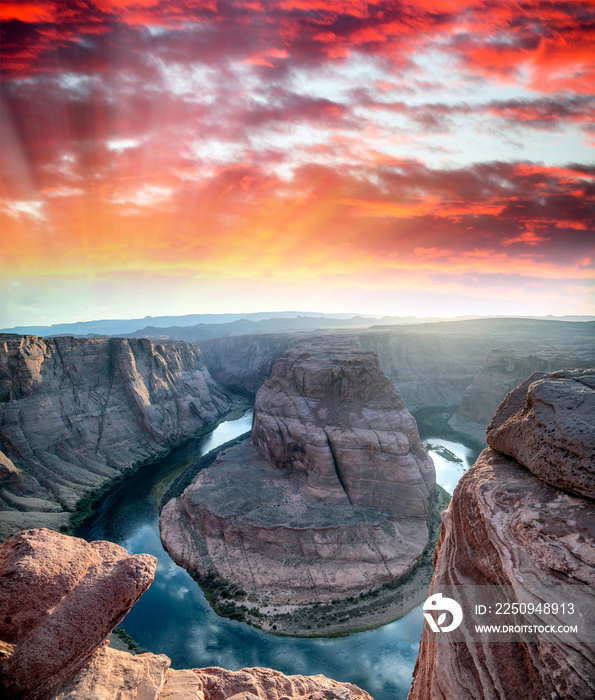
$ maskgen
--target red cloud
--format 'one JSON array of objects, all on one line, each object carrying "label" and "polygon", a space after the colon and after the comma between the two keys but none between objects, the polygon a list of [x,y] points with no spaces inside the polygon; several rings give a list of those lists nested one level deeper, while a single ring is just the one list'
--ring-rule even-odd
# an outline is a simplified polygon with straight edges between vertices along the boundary
[{"label": "red cloud", "polygon": [[[59,52],[69,51],[69,61],[83,68],[90,51],[106,50],[104,45],[93,41],[92,36],[102,32],[110,34],[110,47],[120,53],[123,35],[133,48],[136,42],[141,49],[169,45],[170,54],[209,62],[227,56],[261,65],[264,69],[287,70],[290,65],[338,60],[357,52],[380,58],[398,67],[414,67],[411,56],[435,46],[456,56],[467,75],[522,82],[527,74],[529,87],[546,92],[572,90],[586,93],[594,82],[595,10],[592,4],[578,1],[558,3],[541,0],[511,3],[506,0],[455,2],[409,0],[399,3],[347,1],[320,2],[304,1],[221,3],[209,0],[121,0],[70,0],[67,4],[56,2],[12,2],[5,0],[0,7],[3,21],[2,61],[5,79],[34,72],[60,70]],[[200,42],[189,32],[177,31],[193,23],[201,28]],[[105,65],[105,61],[94,58],[88,67]],[[173,31],[173,43],[162,34]],[[157,36],[147,35],[147,29],[154,29]],[[122,34],[124,26],[134,33]]]}]

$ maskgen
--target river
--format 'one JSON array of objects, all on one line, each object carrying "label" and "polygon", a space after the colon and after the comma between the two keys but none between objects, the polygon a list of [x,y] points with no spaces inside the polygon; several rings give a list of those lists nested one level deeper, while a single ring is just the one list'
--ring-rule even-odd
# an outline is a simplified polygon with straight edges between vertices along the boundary
[{"label": "river", "polygon": [[[271,667],[287,674],[322,674],[340,681],[353,683],[368,691],[375,700],[404,700],[409,690],[412,672],[418,650],[421,625],[421,605],[400,620],[377,629],[338,638],[316,639],[277,637],[243,623],[220,617],[213,612],[198,585],[187,572],[172,561],[162,547],[158,527],[158,512],[155,495],[163,479],[178,472],[201,455],[250,430],[253,415],[250,411],[241,418],[224,422],[206,436],[192,440],[166,457],[141,469],[106,495],[99,503],[95,512],[78,529],[76,534],[88,540],[103,539],[118,543],[132,553],[146,552],[156,557],[158,562],[154,582],[125,618],[123,626],[141,647],[152,652],[168,654],[174,668],[220,666],[233,670],[253,666]],[[451,492],[473,458],[471,450],[459,443],[432,437],[425,439],[436,465],[438,483]]]}]

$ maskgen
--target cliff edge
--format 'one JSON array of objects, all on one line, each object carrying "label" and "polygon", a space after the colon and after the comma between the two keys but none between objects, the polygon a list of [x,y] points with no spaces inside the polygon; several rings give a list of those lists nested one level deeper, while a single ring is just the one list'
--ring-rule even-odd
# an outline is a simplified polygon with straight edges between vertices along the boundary
[{"label": "cliff edge", "polygon": [[30,336],[5,335],[0,337],[0,539],[26,527],[45,526],[57,529],[68,524],[70,514],[81,497],[117,476],[126,468],[153,458],[213,422],[230,409],[230,400],[217,386],[210,376],[197,346],[182,342],[154,343],[148,340],[55,338],[47,339]]},{"label": "cliff edge", "polygon": [[[595,646],[592,635],[595,577],[595,370],[570,370],[535,374],[511,392],[497,410],[487,431],[488,448],[459,482],[443,521],[441,534],[434,556],[434,574],[430,595],[446,592],[512,589],[522,616],[488,621],[525,627],[522,635],[507,640],[496,635],[477,636],[476,624],[483,621],[466,609],[460,628],[450,633],[434,632],[425,624],[409,700],[496,700],[589,699],[595,697]],[[577,626],[577,632],[561,629],[570,623]],[[541,625],[541,633],[535,634],[534,626]]]}]

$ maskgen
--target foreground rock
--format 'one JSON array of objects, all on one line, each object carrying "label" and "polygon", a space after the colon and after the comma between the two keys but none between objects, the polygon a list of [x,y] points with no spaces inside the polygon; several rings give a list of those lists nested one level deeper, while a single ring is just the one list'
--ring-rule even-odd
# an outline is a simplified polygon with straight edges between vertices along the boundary
[{"label": "foreground rock", "polygon": [[49,530],[27,530],[12,537],[0,547],[0,639],[14,645],[14,654],[1,664],[0,689],[7,698],[48,698],[76,674],[107,637],[153,580],[157,560],[146,554],[130,556],[122,547],[108,542],[87,543],[82,540],[64,536]]},{"label": "foreground rock", "polygon": [[577,495],[595,499],[595,369],[562,371],[551,374],[536,374],[512,392],[498,409],[487,430],[488,442],[493,448],[513,457],[544,481]]},{"label": "foreground rock", "polygon": [[108,542],[88,543],[47,530],[29,530],[13,536],[0,547],[0,635],[6,647],[13,647],[11,656],[0,660],[0,696],[22,700],[89,700],[93,698],[118,698],[122,700],[215,700],[258,698],[272,700],[371,700],[369,695],[355,686],[319,677],[287,676],[271,669],[257,668],[233,672],[218,668],[171,670],[168,656],[148,653],[136,656],[109,648],[104,640],[153,580],[156,561],[148,555],[129,556],[123,548]]},{"label": "foreground rock", "polygon": [[[518,603],[572,603],[577,616],[554,618],[556,630],[506,643],[495,641],[496,637],[478,638],[474,627],[478,620],[468,609],[456,634],[434,633],[425,625],[409,700],[531,699],[562,698],[586,700],[595,696],[595,646],[588,636],[592,632],[593,592],[595,585],[595,509],[592,479],[592,429],[595,406],[593,399],[593,371],[567,371],[531,377],[508,396],[497,411],[488,431],[488,443],[498,449],[487,449],[460,481],[444,519],[441,536],[435,554],[435,570],[430,595],[466,586],[513,586]],[[558,624],[579,624],[579,633],[558,631]],[[494,621],[503,624],[512,621],[503,617]],[[534,617],[521,623],[538,624]]]},{"label": "foreground rock", "polygon": [[154,457],[217,419],[230,408],[230,401],[212,380],[196,346],[184,342],[155,344],[148,340],[55,338],[47,339],[30,336],[5,335],[0,338],[0,508],[0,539],[27,526],[44,525],[58,529],[68,523],[70,513],[83,495],[119,475],[123,469]]},{"label": "foreground rock", "polygon": [[354,596],[364,596],[382,587],[395,585],[418,565],[427,545],[435,481],[434,466],[419,439],[416,425],[390,382],[382,374],[374,354],[360,351],[355,344],[330,345],[326,343],[298,346],[286,352],[275,364],[271,377],[257,393],[251,443],[245,442],[222,453],[214,465],[202,472],[180,497],[171,500],[162,510],[160,522],[161,538],[170,555],[207,585],[215,596],[232,597],[242,604],[233,611],[266,628],[273,625],[261,615],[275,613],[275,629],[308,634],[306,620],[297,631],[295,617],[304,604],[331,603]]}]

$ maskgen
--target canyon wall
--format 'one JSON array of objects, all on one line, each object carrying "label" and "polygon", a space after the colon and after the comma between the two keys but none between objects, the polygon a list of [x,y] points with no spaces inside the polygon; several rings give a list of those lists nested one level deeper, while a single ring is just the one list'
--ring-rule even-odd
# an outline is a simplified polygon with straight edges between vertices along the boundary
[{"label": "canyon wall", "polygon": [[230,409],[231,402],[211,378],[197,346],[182,342],[156,344],[148,340],[53,338],[6,335],[0,338],[0,535],[2,539],[21,528],[41,525],[56,528],[67,524],[70,512],[82,496],[120,473],[123,469],[154,457],[212,423]]},{"label": "canyon wall", "polygon": [[579,368],[583,369],[595,366],[595,339],[576,339],[572,344],[561,340],[557,343],[544,344],[537,342],[526,341],[520,344],[512,344],[490,351],[481,370],[474,378],[463,394],[459,409],[449,424],[454,428],[483,439],[485,429],[497,407],[506,395],[527,377],[536,372],[551,372],[567,367]]},{"label": "canyon wall", "polygon": [[156,560],[145,554],[131,556],[120,546],[103,541],[89,543],[44,529],[22,531],[0,545],[0,637],[5,654],[0,657],[0,696],[15,700],[88,700],[92,698],[117,698],[125,700],[246,700],[253,698],[279,700],[372,700],[368,694],[354,685],[334,681],[322,676],[287,676],[271,669],[251,668],[233,672],[220,668],[172,670],[168,656],[145,653],[136,656],[108,647],[107,637],[153,580]]},{"label": "canyon wall", "polygon": [[459,406],[465,389],[480,370],[495,341],[488,337],[471,338],[433,333],[406,333],[398,331],[380,330],[376,331],[347,331],[340,334],[323,333],[307,335],[296,334],[252,335],[198,341],[207,365],[213,377],[224,386],[254,394],[271,373],[273,364],[285,350],[299,342],[325,340],[330,343],[357,342],[360,348],[374,353],[378,358],[382,371],[393,384],[409,409],[430,406]]},{"label": "canyon wall", "polygon": [[[165,504],[160,517],[161,538],[173,559],[205,580],[220,579],[243,590],[240,597],[248,619],[252,608],[281,607],[298,615],[300,606],[336,601],[366,594],[386,584],[395,585],[419,563],[428,542],[435,481],[434,467],[418,435],[416,424],[372,353],[360,350],[356,340],[333,343],[326,339],[299,344],[284,353],[275,363],[271,376],[257,392],[251,440],[226,450],[181,495]],[[277,629],[291,621],[276,620]]]},{"label": "canyon wall", "polygon": [[484,319],[475,321],[436,323],[359,331],[321,332],[314,334],[292,334],[248,335],[199,341],[207,365],[214,378],[223,385],[252,396],[270,375],[274,361],[288,348],[305,340],[325,339],[329,342],[351,342],[355,339],[361,349],[371,351],[378,357],[382,371],[393,384],[410,410],[431,407],[460,407],[449,423],[452,428],[483,443],[485,439],[485,428],[498,404],[523,379],[536,371],[552,371],[567,367],[586,368],[595,366],[595,324],[523,319]]},{"label": "canyon wall", "polygon": [[[483,621],[466,609],[460,629],[449,633],[434,632],[425,624],[409,700],[517,700],[569,699],[586,700],[595,697],[595,646],[592,635],[595,622],[593,590],[595,586],[595,369],[535,374],[510,393],[496,412],[486,434],[490,448],[483,452],[475,465],[463,476],[444,515],[441,535],[434,556],[434,573],[430,596],[446,591],[478,591],[480,587],[512,587],[516,601],[539,610],[535,615],[524,613],[513,621],[515,625],[551,625],[536,636],[523,629],[523,635],[508,642],[494,634],[478,638],[474,625]],[[546,615],[544,603],[572,604],[573,615]],[[578,627],[577,633],[559,629],[559,625],[569,623]],[[496,622],[504,624],[513,619],[502,616]]]}]

